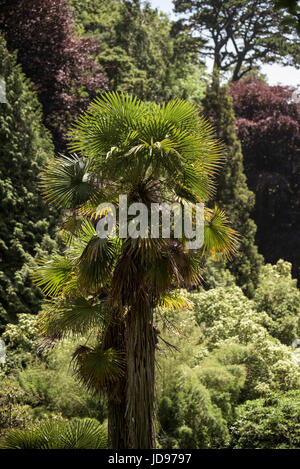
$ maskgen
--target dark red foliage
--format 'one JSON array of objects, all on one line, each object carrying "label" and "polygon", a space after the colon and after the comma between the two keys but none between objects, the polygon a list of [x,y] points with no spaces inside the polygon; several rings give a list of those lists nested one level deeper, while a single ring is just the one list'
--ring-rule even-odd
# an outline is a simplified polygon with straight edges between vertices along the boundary
[{"label": "dark red foliage", "polygon": [[255,220],[258,226],[257,239],[260,250],[265,257],[267,261],[274,262],[280,257],[293,262],[293,273],[300,280],[300,225],[299,221],[300,207],[300,102],[294,89],[280,86],[269,86],[258,78],[249,77],[241,81],[233,83],[230,90],[234,100],[234,107],[237,119],[237,132],[242,144],[244,159],[245,171],[248,178],[248,185],[256,194]]},{"label": "dark red foliage", "polygon": [[[39,98],[43,106],[46,126],[52,131],[57,150],[65,149],[64,133],[70,122],[87,103],[97,90],[106,89],[107,85],[107,78],[99,70],[96,64],[89,55],[96,46],[95,40],[77,37],[75,32],[72,11],[69,7],[69,0],[0,0],[0,27],[5,33],[9,50],[18,50],[18,62],[22,65],[24,73],[32,80],[39,94]],[[86,89],[86,94],[82,94],[82,86]]]}]

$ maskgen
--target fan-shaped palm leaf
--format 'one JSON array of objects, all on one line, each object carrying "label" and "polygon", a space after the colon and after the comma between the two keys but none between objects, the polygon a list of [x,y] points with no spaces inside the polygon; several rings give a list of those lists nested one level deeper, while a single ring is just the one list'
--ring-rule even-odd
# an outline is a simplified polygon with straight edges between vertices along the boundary
[{"label": "fan-shaped palm leaf", "polygon": [[95,156],[104,156],[113,148],[123,144],[128,139],[135,127],[136,122],[145,114],[145,108],[142,102],[136,98],[123,93],[119,94],[113,92],[111,93],[105,93],[93,101],[88,110],[73,126],[69,134],[71,139],[70,148],[71,151],[83,151]]},{"label": "fan-shaped palm leaf", "polygon": [[5,435],[0,444],[0,449],[104,449],[108,448],[108,442],[106,426],[101,424],[95,420],[86,418],[87,419],[75,419],[69,422],[54,420],[48,420],[35,427],[26,429],[15,429],[11,430]]},{"label": "fan-shaped palm leaf", "polygon": [[107,284],[112,275],[113,269],[119,249],[119,241],[116,239],[102,239],[97,236],[99,235],[94,235],[90,240],[84,249],[80,258],[78,259],[77,264],[79,271],[79,282],[85,287],[91,291],[96,291]]},{"label": "fan-shaped palm leaf", "polygon": [[179,99],[174,99],[167,103],[162,105],[160,109],[160,113],[163,117],[165,119],[179,129],[186,130],[190,132],[196,132],[199,128],[199,112],[196,106],[192,103]]},{"label": "fan-shaped palm leaf", "polygon": [[119,380],[124,375],[125,367],[124,354],[111,348],[104,350],[100,344],[94,348],[92,348],[85,346],[79,346],[73,355],[74,369],[78,377],[86,387],[95,392],[101,392],[106,391],[107,387]]},{"label": "fan-shaped palm leaf", "polygon": [[68,208],[76,208],[94,196],[99,190],[90,176],[89,171],[91,161],[74,155],[70,157],[62,156],[52,160],[43,171],[41,181],[42,192],[47,200],[59,207]]},{"label": "fan-shaped palm leaf", "polygon": [[204,255],[211,255],[216,260],[227,259],[231,259],[237,249],[239,236],[237,232],[230,227],[229,223],[224,211],[215,206],[213,210],[206,209],[205,214],[204,237],[203,251]]},{"label": "fan-shaped palm leaf", "polygon": [[74,269],[74,267],[70,259],[71,258],[56,255],[49,259],[41,259],[37,261],[36,266],[32,273],[32,277],[35,282],[37,286],[41,287],[44,293],[49,296],[56,296],[60,294],[63,290],[67,283],[73,279],[72,273]]},{"label": "fan-shaped palm leaf", "polygon": [[193,302],[184,295],[180,290],[175,290],[177,291],[172,291],[168,294],[162,298],[161,302],[160,303],[159,308],[163,310],[174,311],[184,309],[192,309],[193,307]]},{"label": "fan-shaped palm leaf", "polygon": [[56,299],[47,303],[43,312],[38,320],[41,332],[46,336],[57,336],[62,337],[68,334],[75,334],[84,335],[94,328],[106,327],[109,323],[111,318],[111,314],[106,302],[103,301],[96,304],[92,304],[92,301],[80,296],[73,298],[62,298]]}]

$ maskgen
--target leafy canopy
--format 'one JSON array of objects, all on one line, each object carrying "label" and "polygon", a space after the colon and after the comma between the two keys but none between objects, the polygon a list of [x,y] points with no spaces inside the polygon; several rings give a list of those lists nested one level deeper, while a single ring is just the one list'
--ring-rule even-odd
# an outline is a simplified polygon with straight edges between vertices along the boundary
[{"label": "leafy canopy", "polygon": [[175,12],[185,14],[177,23],[177,30],[189,30],[200,43],[202,53],[211,57],[214,61],[214,66],[225,72],[231,71],[233,81],[238,80],[248,72],[254,69],[262,63],[281,63],[285,65],[299,65],[299,39],[295,30],[295,22],[283,22],[283,18],[292,19],[291,15],[286,12],[276,10],[273,0],[262,1],[254,0],[213,0],[208,2],[203,0],[174,0]]}]

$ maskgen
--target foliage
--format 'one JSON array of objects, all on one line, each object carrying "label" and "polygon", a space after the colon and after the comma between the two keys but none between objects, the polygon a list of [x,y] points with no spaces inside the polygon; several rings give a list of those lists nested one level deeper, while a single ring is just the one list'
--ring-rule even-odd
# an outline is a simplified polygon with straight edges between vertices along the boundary
[{"label": "foliage", "polygon": [[231,428],[232,441],[231,446],[235,449],[299,449],[300,445],[300,418],[299,405],[300,395],[299,390],[295,391],[290,391],[284,394],[280,393],[271,393],[267,396],[253,401],[249,401],[237,408],[237,416],[235,421]]},{"label": "foliage", "polygon": [[213,404],[209,392],[200,382],[193,371],[186,368],[169,376],[168,382],[162,396],[159,400],[158,405],[158,416],[160,424],[159,441],[163,448],[190,448],[199,449],[224,447],[228,442],[229,436],[226,423],[219,408]]},{"label": "foliage", "polygon": [[[299,381],[299,369],[293,349],[282,344],[270,334],[273,322],[270,316],[265,312],[252,300],[247,299],[239,287],[233,286],[219,287],[210,290],[191,293],[185,293],[194,305],[194,312],[184,308],[180,314],[171,312],[161,318],[157,317],[158,326],[160,331],[159,340],[160,355],[158,372],[159,382],[158,389],[160,395],[164,396],[164,390],[172,371],[178,367],[190,366],[200,381],[209,389],[214,403],[219,406],[228,421],[234,414],[234,408],[239,402],[261,396],[270,390],[285,391],[297,388]],[[170,342],[180,353],[173,351],[172,355],[164,349]],[[294,314],[297,319],[299,312],[295,307]],[[295,297],[293,306],[297,306],[298,297]],[[286,299],[289,300],[289,292],[286,292]],[[282,302],[286,301],[282,294]]]},{"label": "foliage", "polygon": [[28,428],[24,430],[17,429],[9,431],[2,440],[0,444],[1,449],[92,449],[107,449],[107,432],[104,426],[99,424],[96,420],[90,419],[74,419],[67,423],[63,421],[49,419],[32,428]]},{"label": "foliage", "polygon": [[100,46],[93,53],[96,61],[105,72],[109,79],[110,90],[129,92],[145,100],[160,101],[166,100],[176,97],[193,100],[199,104],[204,91],[204,69],[193,51],[181,52],[184,39],[176,40],[172,34],[172,24],[167,16],[150,7],[149,3],[142,3],[138,0],[133,1],[119,0],[93,0],[83,1],[73,0],[72,4],[74,9],[79,32],[86,37],[98,37]]},{"label": "foliage", "polygon": [[0,207],[1,211],[0,232],[0,325],[15,320],[18,313],[38,313],[42,297],[41,291],[32,284],[29,271],[34,257],[46,255],[54,249],[55,243],[50,237],[54,232],[54,226],[57,216],[56,212],[48,208],[41,196],[38,186],[40,169],[53,154],[53,147],[49,134],[42,124],[41,108],[29,82],[22,73],[20,66],[16,65],[16,55],[8,53],[4,39],[0,35],[0,75],[6,84],[6,94],[7,102],[0,104]]},{"label": "foliage", "polygon": [[[247,299],[238,287],[221,287],[189,296],[195,306],[195,316],[200,329],[199,334],[199,340],[213,353],[208,357],[215,359],[225,365],[245,365],[247,370],[246,382],[242,393],[243,399],[253,399],[263,394],[269,390],[280,390],[284,391],[297,388],[299,381],[299,367],[295,361],[292,348],[284,345],[269,334],[272,329],[273,322],[269,315],[261,309],[261,305],[256,306],[255,302]],[[295,317],[300,317],[297,309],[298,297],[294,297]],[[289,298],[288,291],[285,298]]]},{"label": "foliage", "polygon": [[6,373],[15,368],[25,367],[28,364],[36,359],[40,340],[40,333],[36,321],[37,319],[35,315],[27,314],[18,314],[17,317],[18,323],[8,323],[0,339],[4,341],[6,348],[6,354],[5,371]]},{"label": "foliage", "polygon": [[242,143],[245,171],[250,189],[254,191],[256,198],[256,204],[253,216],[258,228],[256,239],[260,250],[268,262],[275,263],[280,258],[290,261],[293,266],[293,275],[299,279],[300,272],[299,245],[299,231],[296,214],[299,210],[299,178],[298,171],[299,165],[300,109],[299,104],[293,97],[293,90],[282,86],[269,86],[259,78],[249,77],[244,80],[231,86],[231,91],[234,101],[234,107],[237,118],[237,134]]},{"label": "foliage", "polygon": [[217,177],[217,191],[215,196],[217,203],[225,209],[228,214],[233,226],[237,229],[241,236],[238,252],[234,260],[228,266],[230,270],[234,275],[238,284],[249,296],[253,295],[257,283],[259,270],[263,259],[258,253],[255,241],[256,226],[251,217],[254,207],[255,201],[254,194],[248,189],[243,164],[243,157],[240,143],[236,135],[235,122],[232,99],[228,92],[228,88],[224,86],[220,86],[219,79],[220,81],[219,73],[215,71],[213,77],[212,84],[207,90],[206,95],[203,101],[203,111],[205,116],[209,117],[214,124],[216,135],[225,145],[226,151],[226,163]]},{"label": "foliage", "polygon": [[292,18],[287,12],[279,11],[274,8],[274,0],[259,2],[255,0],[248,1],[244,0],[214,0],[209,2],[202,0],[174,0],[175,12],[185,14],[178,22],[176,30],[190,31],[194,38],[198,41],[200,49],[203,55],[211,57],[214,61],[214,67],[224,72],[231,71],[233,81],[238,80],[247,73],[255,68],[261,63],[281,63],[286,65],[299,64],[299,39],[294,30],[294,25],[288,22],[283,23],[283,18]]},{"label": "foliage", "polygon": [[275,7],[278,9],[286,9],[289,13],[292,16],[284,19],[284,23],[287,22],[291,24],[295,24],[299,35],[300,35],[300,8],[298,0],[276,0],[275,3]]},{"label": "foliage", "polygon": [[24,72],[34,83],[43,107],[45,125],[51,130],[57,151],[65,150],[65,132],[76,115],[87,103],[97,90],[106,89],[107,81],[104,75],[89,56],[96,45],[92,39],[78,38],[75,32],[71,9],[68,0],[0,0],[0,29],[5,32],[9,50],[18,50],[18,61],[22,66]]},{"label": "foliage", "polygon": [[292,279],[291,270],[291,264],[280,259],[275,266],[268,264],[263,267],[260,272],[258,288],[255,292],[254,299],[256,306],[258,312],[264,311],[269,315],[272,320],[268,326],[268,329],[271,335],[278,338],[282,342],[290,346],[294,340],[300,337],[300,293],[297,287],[297,281]]},{"label": "foliage", "polygon": [[5,379],[0,375],[1,379],[0,386],[0,438],[8,429],[17,428],[23,428],[32,424],[33,422],[33,418],[30,412],[30,407],[22,402],[22,398],[23,394],[19,388],[15,384],[14,380]]},{"label": "foliage", "polygon": [[258,397],[266,395],[269,391],[285,391],[297,389],[299,385],[299,367],[294,358],[293,351],[275,340],[270,338],[258,338],[247,345],[249,346],[235,344],[230,339],[210,356],[216,359],[223,365],[241,365],[246,367],[246,380],[243,388],[240,394],[240,401],[242,402],[247,399],[254,399]]},{"label": "foliage", "polygon": [[208,259],[205,265],[205,268],[202,275],[203,279],[203,287],[207,289],[219,287],[235,286],[236,282],[234,275],[229,271],[228,267],[225,262],[216,262],[212,259]]},{"label": "foliage", "polygon": [[[15,368],[13,373],[10,372],[8,376],[3,376],[0,388],[0,402],[9,407],[14,409],[21,405],[25,406],[31,418],[37,420],[55,415],[60,415],[65,419],[70,419],[73,417],[88,417],[103,421],[106,417],[106,406],[102,399],[94,397],[83,388],[76,380],[73,375],[72,367],[70,367],[70,356],[76,345],[70,341],[65,340],[51,351],[48,351],[47,355],[37,356],[35,352],[30,363],[26,363],[26,367]],[[8,361],[10,361],[10,351],[8,348],[7,355]],[[21,345],[18,350],[21,358]]]},{"label": "foliage", "polygon": [[218,353],[210,355],[199,363],[193,370],[199,381],[199,382],[203,384],[209,392],[213,404],[221,410],[223,416],[227,423],[231,421],[234,415],[236,406],[240,401],[245,384],[247,371],[248,371],[244,363],[231,363],[229,358],[228,362],[220,360],[222,353],[221,351]]}]

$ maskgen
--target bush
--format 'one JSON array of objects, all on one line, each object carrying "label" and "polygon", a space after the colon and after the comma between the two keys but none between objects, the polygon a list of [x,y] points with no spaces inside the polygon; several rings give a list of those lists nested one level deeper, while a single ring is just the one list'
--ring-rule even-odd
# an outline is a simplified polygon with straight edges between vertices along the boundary
[{"label": "bush", "polygon": [[237,417],[231,428],[231,432],[232,440],[231,444],[232,448],[237,449],[300,449],[300,390],[296,391],[290,391],[285,394],[271,393],[267,397],[247,402],[237,408]]},{"label": "bush", "polygon": [[84,389],[83,386],[76,381],[69,363],[70,356],[74,347],[72,341],[64,341],[51,352],[47,356],[47,360],[42,361],[36,360],[29,364],[24,368],[15,369],[13,373],[6,377],[4,376],[0,384],[0,404],[5,403],[13,406],[20,405],[25,405],[32,419],[41,419],[58,414],[67,419],[74,417],[86,417],[95,418],[102,422],[106,417],[106,404],[102,399],[95,397]]},{"label": "bush", "polygon": [[17,317],[18,321],[16,324],[12,323],[7,324],[4,332],[1,337],[6,346],[6,362],[3,370],[7,373],[11,370],[15,368],[25,367],[26,365],[35,361],[37,357],[40,340],[40,336],[37,324],[36,323],[37,318],[35,315],[27,314],[18,314]]},{"label": "bush", "polygon": [[300,292],[297,286],[297,280],[293,279],[291,273],[292,265],[280,259],[275,266],[268,264],[261,269],[259,277],[259,284],[254,296],[255,305],[258,312],[266,312],[271,320],[267,326],[267,328],[271,335],[277,338],[286,345],[291,345],[293,340],[300,337]]},{"label": "bush", "polygon": [[194,370],[187,367],[183,367],[170,377],[168,383],[158,404],[158,415],[160,427],[159,436],[159,442],[162,448],[194,448],[198,449],[209,448],[218,448],[226,446],[228,442],[229,436],[226,423],[219,408],[212,402],[209,391],[200,382]]},{"label": "bush", "polygon": [[259,338],[246,346],[239,344],[224,344],[210,354],[209,358],[203,362],[199,364],[199,368],[206,367],[211,361],[215,360],[225,367],[230,368],[237,365],[245,367],[246,377],[244,384],[240,390],[239,395],[235,394],[238,398],[233,402],[236,404],[243,402],[248,399],[254,399],[265,395],[271,391],[285,391],[297,389],[299,385],[299,367],[294,358],[292,350],[285,346],[275,339],[269,337],[266,339]]},{"label": "bush", "polygon": [[159,320],[160,335],[169,343],[175,345],[179,352],[166,350],[164,341],[160,341],[159,346],[157,382],[158,395],[159,441],[163,448],[180,448],[184,447],[203,448],[216,448],[225,447],[228,441],[229,426],[236,420],[236,409],[247,400],[252,399],[264,398],[272,392],[280,393],[292,391],[299,388],[299,358],[293,349],[272,336],[270,329],[274,321],[269,313],[258,310],[256,300],[249,300],[240,289],[230,283],[207,291],[203,290],[191,293],[183,292],[194,304],[194,311],[185,309],[164,314],[164,320]]}]

